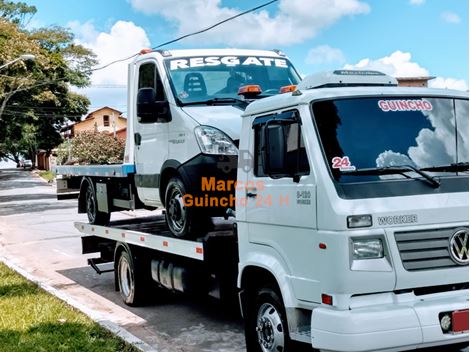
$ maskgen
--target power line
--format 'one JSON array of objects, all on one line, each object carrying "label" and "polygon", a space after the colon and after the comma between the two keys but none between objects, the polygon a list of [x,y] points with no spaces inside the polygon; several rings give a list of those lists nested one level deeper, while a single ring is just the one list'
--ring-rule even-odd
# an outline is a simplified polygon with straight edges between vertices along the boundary
[{"label": "power line", "polygon": [[[198,31],[181,36],[177,38],[160,44],[152,48],[153,51],[163,46],[174,43],[183,39],[199,34],[206,32],[221,25],[237,18],[253,12],[260,9],[268,6],[278,1],[279,0],[272,0],[267,2],[230,17],[216,23],[210,26]],[[136,53],[132,55],[125,58],[115,60],[111,62],[100,67],[80,72],[83,73],[88,73],[98,71],[106,68],[116,63],[126,61],[140,54]],[[25,87],[17,90],[15,93],[27,90],[41,86],[62,81],[67,80],[68,77],[58,78],[58,79],[43,81],[34,85]],[[125,88],[118,85],[95,85],[96,88]],[[0,94],[0,99],[4,96],[8,95],[8,93]]]},{"label": "power line", "polygon": [[[232,20],[250,13],[273,4],[280,0],[272,0],[257,6],[235,15],[218,22],[210,26],[198,31],[181,36],[177,38],[160,44],[152,48],[153,51],[161,47],[181,40],[195,35],[203,33],[208,31]],[[120,59],[115,60],[100,67],[80,72],[83,73],[88,73],[98,71],[106,68],[116,63],[126,61],[140,54],[136,53],[130,56]],[[57,79],[51,80],[31,86],[21,90],[25,90],[33,88],[39,86],[66,80],[68,78],[64,77]],[[112,88],[118,88],[117,86]]]},{"label": "power line", "polygon": [[220,25],[247,14],[270,5],[273,3],[279,1],[277,0],[272,0],[263,4],[250,9],[221,21],[204,29],[185,35],[182,36],[170,41],[160,44],[158,46],[151,48],[154,50],[166,45],[171,44],[178,41],[189,37],[192,36],[203,33],[212,29]]},{"label": "power line", "polygon": [[[279,0],[272,0],[267,2],[235,15],[218,22],[210,26],[192,33],[181,36],[177,38],[160,44],[152,48],[153,51],[163,46],[174,43],[183,39],[199,34],[206,32],[227,22],[255,11],[270,5],[278,1]],[[119,62],[126,61],[140,54],[136,53],[126,58],[116,60],[109,63],[103,66],[87,71],[85,72],[92,72],[104,69],[114,64]]]}]

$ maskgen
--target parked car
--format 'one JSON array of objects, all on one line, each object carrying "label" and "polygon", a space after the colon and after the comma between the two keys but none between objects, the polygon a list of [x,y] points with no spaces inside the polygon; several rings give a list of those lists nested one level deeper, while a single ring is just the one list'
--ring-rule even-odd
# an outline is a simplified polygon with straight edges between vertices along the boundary
[{"label": "parked car", "polygon": [[32,161],[30,160],[24,160],[22,164],[23,169],[30,168],[32,168]]}]

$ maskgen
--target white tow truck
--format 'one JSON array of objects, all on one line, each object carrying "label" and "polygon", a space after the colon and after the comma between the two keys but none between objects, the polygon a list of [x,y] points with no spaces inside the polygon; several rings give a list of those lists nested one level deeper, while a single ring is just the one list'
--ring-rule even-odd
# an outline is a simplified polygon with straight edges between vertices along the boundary
[{"label": "white tow truck", "polygon": [[[395,79],[379,72],[338,70],[333,72],[308,76],[291,92],[257,100],[248,105],[243,114],[239,146],[240,157],[235,188],[236,213],[234,222],[216,222],[212,231],[190,240],[174,237],[162,216],[113,222],[106,226],[83,223],[74,224],[82,234],[83,253],[101,252],[101,257],[90,262],[99,271],[99,263],[114,262],[116,285],[127,305],[139,304],[147,295],[158,300],[158,292],[151,289],[153,285],[176,291],[206,293],[221,299],[239,297],[248,351],[265,352],[296,351],[292,341],[300,341],[324,351],[405,351],[423,347],[442,346],[442,351],[452,351],[468,343],[468,211],[468,93],[456,91],[398,87]],[[197,204],[197,195],[188,194],[183,203],[189,208]],[[227,180],[199,180],[222,186]]]},{"label": "white tow truck", "polygon": [[[224,205],[189,209],[183,206],[182,198],[186,193],[203,195],[208,192],[201,192],[200,178],[212,176],[220,180],[234,180],[236,176],[238,147],[243,111],[254,94],[249,90],[254,88],[262,91],[257,98],[278,94],[281,88],[296,85],[301,79],[284,53],[277,51],[230,49],[206,49],[159,51],[144,49],[128,67],[128,119],[124,164],[98,165],[57,166],[56,173],[62,177],[57,184],[59,193],[79,192],[79,212],[87,213],[90,223],[104,225],[108,223],[112,212],[129,209],[165,207],[168,227],[176,237],[187,238],[212,227],[210,217],[224,215],[228,207]],[[233,190],[211,192],[222,197],[234,194]],[[246,92],[239,94],[240,87],[245,87]]]}]

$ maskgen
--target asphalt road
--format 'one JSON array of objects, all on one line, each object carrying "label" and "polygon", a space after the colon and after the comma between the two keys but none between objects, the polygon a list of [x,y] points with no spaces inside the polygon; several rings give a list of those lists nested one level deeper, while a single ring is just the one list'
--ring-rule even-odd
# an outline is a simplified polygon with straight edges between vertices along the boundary
[{"label": "asphalt road", "polygon": [[[98,275],[86,264],[86,257],[81,254],[80,235],[73,226],[73,221],[86,221],[86,215],[76,213],[76,199],[56,201],[54,188],[28,171],[13,169],[0,170],[0,256],[5,257],[46,283],[66,293],[82,304],[100,313],[162,352],[208,352],[212,351],[231,352],[245,351],[242,323],[239,317],[209,298],[205,299],[173,294],[155,298],[155,303],[141,308],[129,308],[122,303],[118,292],[114,292],[114,278],[113,273]],[[113,219],[135,216],[132,212],[113,214]],[[432,352],[448,351],[444,348],[421,350]]]}]

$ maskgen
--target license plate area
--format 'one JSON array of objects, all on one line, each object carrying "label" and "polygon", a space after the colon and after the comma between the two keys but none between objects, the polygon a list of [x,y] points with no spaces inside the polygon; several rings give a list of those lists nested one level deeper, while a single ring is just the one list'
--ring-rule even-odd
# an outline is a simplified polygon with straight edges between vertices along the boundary
[{"label": "license plate area", "polygon": [[466,310],[456,311],[452,312],[452,333],[457,333],[468,332],[469,328],[469,311],[468,309]]}]

